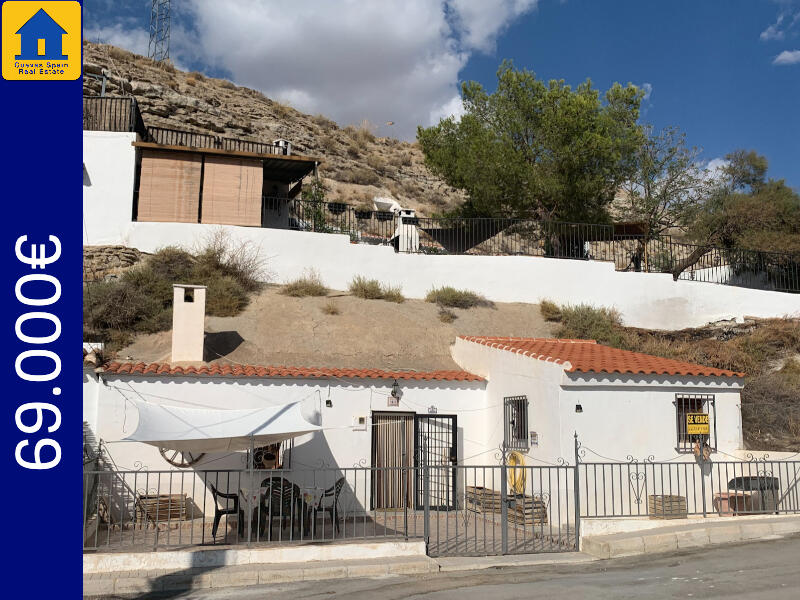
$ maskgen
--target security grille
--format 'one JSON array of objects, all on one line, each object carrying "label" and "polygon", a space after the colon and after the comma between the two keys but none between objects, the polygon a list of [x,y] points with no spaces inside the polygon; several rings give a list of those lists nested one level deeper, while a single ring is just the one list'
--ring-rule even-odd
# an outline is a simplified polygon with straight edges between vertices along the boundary
[{"label": "security grille", "polygon": [[[690,453],[695,451],[696,447],[700,449],[707,445],[716,452],[716,441],[715,398],[713,394],[676,394],[675,400],[677,441],[676,450],[681,453]],[[708,414],[708,434],[696,433],[689,431],[686,416],[691,414]]]},{"label": "security grille", "polygon": [[528,431],[528,405],[527,396],[522,396],[504,397],[504,419],[505,425],[504,442],[506,448],[516,450],[523,450],[527,451],[529,448]]}]

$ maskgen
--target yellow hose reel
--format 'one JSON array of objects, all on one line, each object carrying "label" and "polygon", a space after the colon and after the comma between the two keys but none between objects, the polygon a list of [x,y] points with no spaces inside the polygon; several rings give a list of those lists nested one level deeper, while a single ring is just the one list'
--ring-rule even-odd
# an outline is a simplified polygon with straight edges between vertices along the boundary
[{"label": "yellow hose reel", "polygon": [[518,495],[524,494],[526,481],[525,463],[524,456],[520,453],[516,451],[512,451],[507,457],[506,462],[508,469],[508,481],[511,492]]}]

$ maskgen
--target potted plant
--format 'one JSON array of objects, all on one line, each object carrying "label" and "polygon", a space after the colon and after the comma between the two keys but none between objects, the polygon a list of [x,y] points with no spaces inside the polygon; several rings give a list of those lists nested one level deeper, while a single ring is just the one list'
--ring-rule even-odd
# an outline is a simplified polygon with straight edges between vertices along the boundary
[{"label": "potted plant", "polygon": [[394,217],[394,213],[390,211],[375,211],[375,218],[379,221],[391,221]]}]

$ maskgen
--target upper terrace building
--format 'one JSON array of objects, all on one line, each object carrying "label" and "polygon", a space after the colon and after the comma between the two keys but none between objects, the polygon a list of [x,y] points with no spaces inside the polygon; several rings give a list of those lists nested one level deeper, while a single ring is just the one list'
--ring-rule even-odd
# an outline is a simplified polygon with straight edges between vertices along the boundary
[{"label": "upper terrace building", "polygon": [[85,244],[120,242],[117,236],[132,222],[194,223],[262,227],[289,227],[287,203],[301,194],[303,178],[316,171],[319,159],[293,154],[290,142],[283,140],[265,143],[144,125],[134,98],[84,97],[84,186]]}]

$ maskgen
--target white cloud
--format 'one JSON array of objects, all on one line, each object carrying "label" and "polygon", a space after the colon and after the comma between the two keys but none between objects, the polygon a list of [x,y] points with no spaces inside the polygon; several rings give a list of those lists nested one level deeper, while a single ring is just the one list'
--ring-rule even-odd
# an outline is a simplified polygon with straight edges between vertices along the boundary
[{"label": "white cloud", "polygon": [[142,29],[129,29],[119,23],[109,26],[87,28],[84,32],[84,38],[91,42],[99,42],[109,44],[126,49],[132,52],[146,56],[148,54],[149,36],[149,32]]},{"label": "white cloud", "polygon": [[536,7],[538,0],[495,0],[491,1],[477,0],[451,0],[446,3],[452,14],[452,21],[455,27],[459,30],[462,43],[465,47],[486,52],[494,52],[497,35],[505,30],[514,19]]},{"label": "white cloud", "polygon": [[499,35],[519,16],[535,8],[538,0],[384,0],[376,3],[359,0],[277,0],[267,3],[251,0],[232,3],[207,0],[194,0],[183,8],[191,13],[192,32],[173,28],[171,54],[176,63],[206,64],[229,73],[236,83],[261,90],[271,98],[289,101],[294,107],[305,112],[325,114],[345,126],[367,119],[374,123],[394,122],[393,134],[405,139],[414,139],[417,125],[430,125],[443,116],[460,115],[459,73],[474,52],[491,52]]},{"label": "white cloud", "polygon": [[781,40],[785,37],[785,32],[779,28],[784,20],[784,15],[780,13],[775,23],[769,26],[760,34],[760,38],[762,41]]},{"label": "white cloud", "polygon": [[786,50],[776,56],[772,63],[775,65],[791,65],[800,63],[800,50],[794,50],[790,51]]},{"label": "white cloud", "polygon": [[644,92],[643,101],[649,101],[652,94],[653,88],[652,83],[645,82],[639,86]]},{"label": "white cloud", "polygon": [[457,122],[465,112],[461,96],[460,95],[456,95],[442,105],[431,110],[428,121],[430,123],[437,123],[442,119],[453,116]]}]

